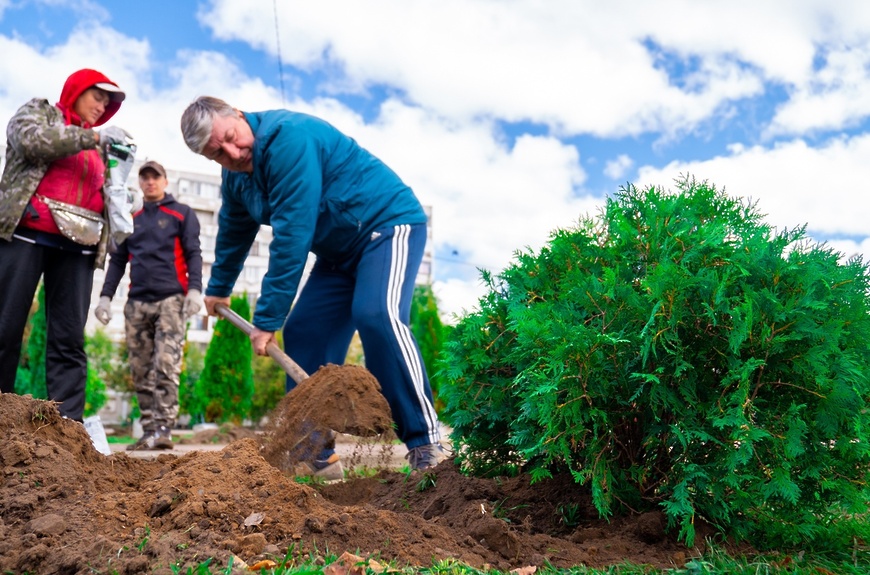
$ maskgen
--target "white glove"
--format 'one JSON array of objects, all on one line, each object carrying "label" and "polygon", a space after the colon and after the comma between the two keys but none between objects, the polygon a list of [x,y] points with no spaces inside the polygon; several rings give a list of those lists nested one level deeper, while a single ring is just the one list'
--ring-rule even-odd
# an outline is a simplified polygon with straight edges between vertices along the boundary
[{"label": "white glove", "polygon": [[185,322],[192,316],[197,314],[202,309],[203,303],[203,297],[200,291],[190,289],[184,300],[182,311]]},{"label": "white glove", "polygon": [[130,213],[134,214],[143,208],[144,203],[144,199],[143,194],[131,188],[128,188],[128,192],[132,198],[131,202],[131,206]]},{"label": "white glove", "polygon": [[111,299],[107,296],[101,296],[99,302],[94,311],[95,316],[103,325],[107,325],[112,318],[111,305]]}]

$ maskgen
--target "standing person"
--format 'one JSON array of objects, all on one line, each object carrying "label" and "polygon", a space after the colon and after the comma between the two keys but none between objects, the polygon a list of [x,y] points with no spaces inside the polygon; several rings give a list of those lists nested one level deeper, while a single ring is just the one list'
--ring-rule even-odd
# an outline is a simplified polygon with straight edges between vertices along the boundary
[{"label": "standing person", "polygon": [[93,269],[103,266],[108,239],[104,208],[105,150],[109,144],[128,144],[129,135],[116,126],[95,131],[116,114],[126,96],[119,86],[97,70],[81,69],[66,78],[58,103],[51,105],[47,99],[33,98],[18,109],[7,125],[6,165],[0,183],[0,290],[0,392],[13,393],[26,321],[40,278],[44,280],[47,329],[45,368],[48,399],[58,403],[61,415],[77,421],[83,418],[87,364],[84,333],[93,282]]},{"label": "standing person", "polygon": [[142,209],[134,214],[134,231],[111,255],[99,302],[93,314],[105,325],[111,320],[111,301],[130,261],[130,286],[124,310],[126,338],[132,376],[141,413],[141,424],[145,434],[127,450],[172,449],[171,431],[178,415],[178,394],[186,321],[202,309],[202,259],[199,236],[200,226],[195,211],[165,192],[168,182],[164,167],[156,161],[147,161],[139,168],[139,182],[144,201]]},{"label": "standing person", "polygon": [[[309,374],[328,363],[343,364],[354,331],[359,331],[368,369],[377,379],[390,406],[399,437],[406,445],[412,470],[431,468],[444,458],[431,390],[419,350],[408,325],[414,284],[426,243],[426,216],[415,194],[388,166],[328,123],[310,115],[283,110],[245,113],[214,97],[200,97],[188,106],[181,119],[181,130],[189,149],[224,166],[215,260],[204,300],[209,314],[214,316],[216,303],[226,304],[260,225],[272,225],[273,233],[268,266],[254,314],[251,341],[256,354],[265,355],[267,344],[276,342],[275,333],[283,327],[284,350]],[[341,474],[340,460],[329,446],[310,463],[313,474],[331,478]],[[309,252],[318,258],[291,312]],[[287,391],[296,384],[287,377]]]}]

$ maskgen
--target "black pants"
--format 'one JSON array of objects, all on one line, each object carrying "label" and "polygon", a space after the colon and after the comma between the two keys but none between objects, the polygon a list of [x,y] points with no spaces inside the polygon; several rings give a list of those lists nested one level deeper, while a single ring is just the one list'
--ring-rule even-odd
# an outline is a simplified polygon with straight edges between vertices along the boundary
[{"label": "black pants", "polygon": [[58,402],[61,415],[78,421],[82,421],[85,399],[85,387],[87,376],[87,358],[84,347],[84,330],[90,303],[93,278],[94,254],[85,254],[32,244],[14,238],[11,242],[0,240],[0,392],[13,392],[27,318],[40,278],[44,277],[46,314],[46,378],[48,399]]}]

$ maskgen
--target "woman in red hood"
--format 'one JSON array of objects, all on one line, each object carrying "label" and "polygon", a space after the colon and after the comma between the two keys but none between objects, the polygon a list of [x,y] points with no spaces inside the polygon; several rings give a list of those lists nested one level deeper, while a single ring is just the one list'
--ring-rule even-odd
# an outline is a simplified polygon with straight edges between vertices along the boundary
[{"label": "woman in red hood", "polygon": [[102,152],[109,143],[125,143],[126,132],[118,128],[93,129],[106,123],[119,109],[126,95],[115,82],[96,70],[82,69],[69,76],[64,84],[59,101],[53,105],[46,99],[34,98],[22,106],[10,120],[7,127],[6,163],[0,183],[0,240],[0,276],[0,392],[14,392],[24,328],[40,279],[44,282],[47,331],[45,370],[48,398],[59,403],[61,415],[81,422],[83,416],[87,362],[84,346],[84,330],[90,303],[94,267],[102,267],[108,234],[96,224],[96,234],[79,234],[57,224],[51,210],[65,204],[94,216],[101,216],[104,211],[103,189],[106,167]]}]

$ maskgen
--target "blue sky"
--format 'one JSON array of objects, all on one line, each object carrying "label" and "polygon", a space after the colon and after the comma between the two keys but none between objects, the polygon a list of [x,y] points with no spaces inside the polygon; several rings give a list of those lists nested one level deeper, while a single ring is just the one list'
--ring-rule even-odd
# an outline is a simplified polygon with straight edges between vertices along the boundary
[{"label": "blue sky", "polygon": [[158,159],[170,167],[217,174],[217,167],[189,153],[180,138],[177,119],[188,102],[202,94],[220,96],[243,110],[285,107],[319,115],[338,126],[392,166],[433,210],[436,292],[447,315],[472,309],[483,292],[477,267],[497,272],[509,264],[515,251],[544,246],[552,230],[572,225],[584,214],[596,214],[606,196],[627,182],[671,188],[680,173],[711,181],[731,194],[754,199],[773,225],[787,227],[806,224],[812,235],[849,255],[868,251],[870,155],[870,5],[854,0],[833,3],[813,0],[608,2],[588,0],[407,0],[302,2],[294,0],[153,0],[133,3],[104,0],[0,0],[0,120],[4,121],[26,100],[36,95],[56,100],[64,77],[80,67],[99,68],[124,87],[129,98],[113,122],[135,135],[141,155]]}]

